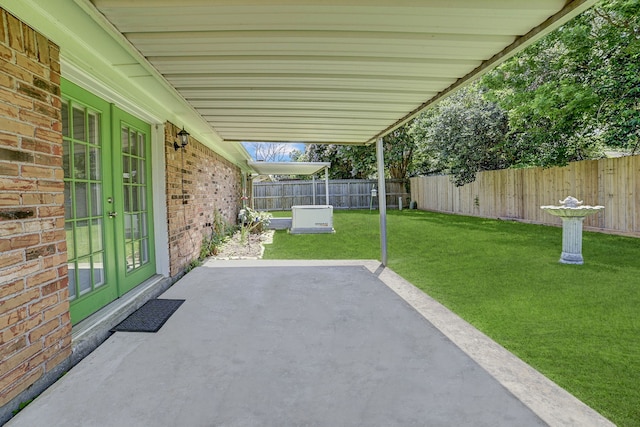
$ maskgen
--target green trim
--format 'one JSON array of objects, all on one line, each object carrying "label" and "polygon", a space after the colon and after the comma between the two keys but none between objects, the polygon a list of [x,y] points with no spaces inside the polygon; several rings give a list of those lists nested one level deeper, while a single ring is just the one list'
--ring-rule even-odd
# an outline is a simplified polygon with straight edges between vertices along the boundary
[{"label": "green trim", "polygon": [[141,266],[137,266],[131,271],[127,271],[127,255],[124,207],[124,185],[123,178],[116,178],[114,188],[117,199],[122,203],[118,208],[118,212],[122,212],[117,223],[116,235],[117,247],[117,255],[119,263],[118,287],[120,296],[129,291],[156,273],[153,216],[151,162],[151,125],[112,105],[112,133],[118,137],[118,152],[115,156],[119,159],[113,163],[115,177],[123,177],[122,152],[122,128],[126,128],[143,134],[145,142],[144,147],[145,174],[144,179],[144,194],[146,211],[142,212],[146,219],[147,229],[148,260]]},{"label": "green trim", "polygon": [[[78,322],[117,298],[118,294],[114,240],[108,236],[114,236],[114,230],[112,222],[108,220],[107,213],[110,209],[107,199],[112,192],[111,159],[111,147],[110,104],[102,99],[63,78],[61,84],[62,98],[70,102],[69,117],[69,125],[71,130],[73,125],[73,106],[83,106],[100,114],[101,161],[102,185],[101,201],[103,208],[102,221],[103,227],[102,244],[104,284],[98,288],[84,295],[79,296],[77,268],[71,274],[75,274],[76,296],[70,303],[70,310],[72,325]],[[84,141],[64,137],[69,143],[69,167],[74,170],[74,142],[86,142]],[[77,257],[77,222],[75,218],[65,222],[72,223],[74,240],[67,243],[74,246],[75,257]],[[76,195],[75,186],[71,186],[72,206],[76,207]],[[92,240],[92,233],[88,232],[90,245]],[[65,182],[76,181],[65,178]],[[90,200],[88,200],[89,209],[91,209]],[[78,180],[79,183],[86,180]]]}]

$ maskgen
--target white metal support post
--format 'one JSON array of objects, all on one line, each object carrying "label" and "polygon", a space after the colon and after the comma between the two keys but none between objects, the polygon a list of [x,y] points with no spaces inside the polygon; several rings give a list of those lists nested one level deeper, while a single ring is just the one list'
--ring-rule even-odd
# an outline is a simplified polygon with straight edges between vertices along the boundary
[{"label": "white metal support post", "polygon": [[325,193],[326,201],[325,205],[330,205],[329,198],[329,182],[328,171],[328,167],[325,167]]},{"label": "white metal support post", "polygon": [[315,179],[315,175],[316,174],[312,175],[312,189],[313,205],[316,205],[316,186]]},{"label": "white metal support post", "polygon": [[386,190],[384,168],[383,138],[378,138],[376,146],[378,182],[378,201],[379,209],[380,229],[381,259],[382,265],[386,267],[387,263],[387,242],[386,209]]}]

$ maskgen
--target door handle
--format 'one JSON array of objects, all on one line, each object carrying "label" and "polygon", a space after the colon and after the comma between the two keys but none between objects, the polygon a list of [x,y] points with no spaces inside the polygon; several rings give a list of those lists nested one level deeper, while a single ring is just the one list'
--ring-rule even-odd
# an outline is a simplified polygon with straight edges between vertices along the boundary
[{"label": "door handle", "polygon": [[117,216],[117,212],[113,211],[111,212],[109,212],[108,215],[110,218],[115,218]]}]

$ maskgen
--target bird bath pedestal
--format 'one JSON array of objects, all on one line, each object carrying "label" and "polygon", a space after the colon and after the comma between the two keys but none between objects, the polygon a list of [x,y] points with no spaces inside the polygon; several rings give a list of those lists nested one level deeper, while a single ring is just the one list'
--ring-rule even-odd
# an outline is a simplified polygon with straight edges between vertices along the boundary
[{"label": "bird bath pedestal", "polygon": [[596,213],[605,208],[602,206],[582,206],[582,202],[570,196],[560,202],[562,206],[541,206],[541,208],[550,214],[561,217],[563,222],[563,229],[562,252],[559,262],[566,264],[584,264],[582,253],[582,224],[585,218],[590,215]]}]

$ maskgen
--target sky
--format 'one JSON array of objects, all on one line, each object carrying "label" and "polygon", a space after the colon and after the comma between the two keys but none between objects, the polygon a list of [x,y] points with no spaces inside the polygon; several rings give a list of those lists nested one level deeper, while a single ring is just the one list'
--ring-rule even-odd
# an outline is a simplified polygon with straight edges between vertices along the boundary
[{"label": "sky", "polygon": [[259,148],[263,151],[274,153],[272,152],[277,152],[277,160],[268,159],[268,161],[291,161],[289,154],[294,150],[304,151],[305,147],[305,143],[255,143],[243,142],[242,144],[251,156],[253,160],[265,160],[256,158],[256,149]]}]

